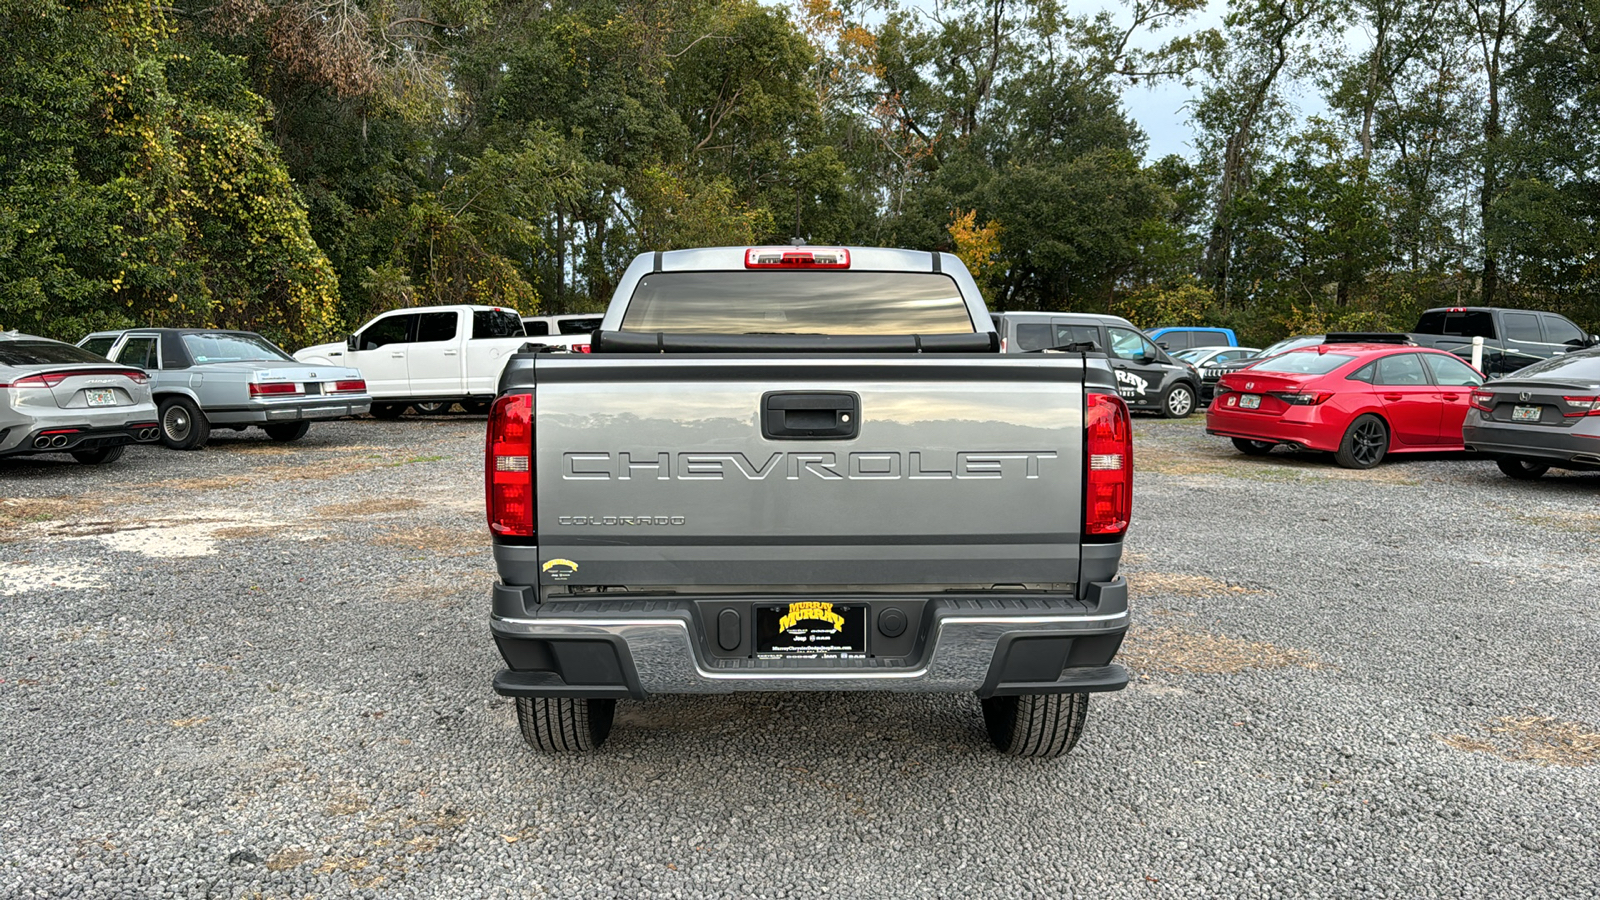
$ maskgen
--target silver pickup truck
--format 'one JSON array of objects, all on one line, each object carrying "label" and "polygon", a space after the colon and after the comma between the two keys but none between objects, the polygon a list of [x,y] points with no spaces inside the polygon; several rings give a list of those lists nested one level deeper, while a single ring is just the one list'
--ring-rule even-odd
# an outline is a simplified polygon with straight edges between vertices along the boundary
[{"label": "silver pickup truck", "polygon": [[489,417],[486,468],[488,517],[499,578],[493,592],[491,631],[507,666],[493,680],[496,692],[514,698],[523,737],[543,751],[590,750],[607,738],[617,699],[695,692],[849,690],[973,693],[979,698],[990,736],[1003,753],[1050,758],[1070,750],[1082,732],[1089,694],[1125,687],[1127,672],[1112,662],[1128,625],[1127,587],[1117,572],[1131,505],[1132,451],[1129,416],[1106,358],[1093,352],[1005,354],[972,277],[952,255],[876,248],[757,247],[686,250],[642,255],[625,271],[590,354],[522,353],[509,362]]}]

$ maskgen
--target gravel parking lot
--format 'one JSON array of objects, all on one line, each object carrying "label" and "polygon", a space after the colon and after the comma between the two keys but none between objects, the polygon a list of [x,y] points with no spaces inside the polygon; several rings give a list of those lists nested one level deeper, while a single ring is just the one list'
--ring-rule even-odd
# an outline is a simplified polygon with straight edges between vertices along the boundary
[{"label": "gravel parking lot", "polygon": [[0,897],[747,897],[1592,897],[1600,895],[1600,613],[1600,475],[1561,474],[1522,484],[1471,458],[1398,459],[1368,472],[1345,471],[1314,457],[1243,458],[1193,420],[1138,422],[1136,511],[1127,568],[1139,610],[1124,658],[1136,675],[1128,691],[1095,699],[1085,740],[1062,761],[1016,761],[990,753],[974,697],[820,693],[661,698],[620,704],[612,740],[594,757],[540,757],[520,742],[511,704],[488,689],[498,663],[485,620],[493,569],[481,516],[482,416],[322,424],[293,447],[225,431],[197,454],[138,448],[101,470],[47,458],[0,461]]}]

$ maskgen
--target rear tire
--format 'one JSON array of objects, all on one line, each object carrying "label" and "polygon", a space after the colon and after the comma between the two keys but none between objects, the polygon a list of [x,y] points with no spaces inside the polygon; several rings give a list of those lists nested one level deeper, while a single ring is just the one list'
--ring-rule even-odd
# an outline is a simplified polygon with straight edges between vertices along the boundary
[{"label": "rear tire", "polygon": [[1196,406],[1194,389],[1184,383],[1178,383],[1170,387],[1163,398],[1161,411],[1164,417],[1174,419],[1185,418],[1192,414]]},{"label": "rear tire", "polygon": [[1389,431],[1384,421],[1375,415],[1367,414],[1355,419],[1347,429],[1335,454],[1336,461],[1341,467],[1353,469],[1369,469],[1379,464],[1386,456],[1389,446]]},{"label": "rear tire", "polygon": [[594,699],[547,697],[523,697],[516,700],[517,717],[522,736],[528,744],[542,751],[564,753],[593,751],[599,748],[609,735],[614,719],[616,701],[612,699]]},{"label": "rear tire", "polygon": [[125,448],[124,444],[90,450],[82,450],[72,451],[71,455],[77,462],[87,465],[98,465],[113,462],[120,458],[123,454]]},{"label": "rear tire", "polygon": [[1047,759],[1059,757],[1072,749],[1078,741],[1084,728],[1089,700],[1088,693],[1060,693],[1054,694],[991,697],[981,701],[985,721],[990,739],[999,752],[1012,756]]},{"label": "rear tire", "polygon": [[1232,438],[1232,443],[1239,452],[1252,456],[1264,456],[1270,453],[1277,444],[1267,441],[1261,441],[1239,438]]},{"label": "rear tire", "polygon": [[370,413],[374,418],[382,420],[397,420],[403,415],[407,408],[407,404],[385,403],[373,403],[370,408]]},{"label": "rear tire", "polygon": [[182,395],[164,399],[159,406],[159,431],[162,442],[169,448],[180,450],[196,450],[205,446],[209,438],[210,424],[193,401]]},{"label": "rear tire", "polygon": [[292,442],[305,436],[309,429],[309,422],[301,421],[299,422],[263,425],[263,430],[273,440],[279,442]]},{"label": "rear tire", "polygon": [[412,408],[415,413],[419,415],[442,415],[448,413],[453,405],[453,403],[444,401],[430,401],[412,404]]},{"label": "rear tire", "polygon": [[1501,459],[1497,460],[1498,467],[1505,475],[1518,480],[1534,480],[1543,476],[1551,466],[1519,458],[1513,459]]}]

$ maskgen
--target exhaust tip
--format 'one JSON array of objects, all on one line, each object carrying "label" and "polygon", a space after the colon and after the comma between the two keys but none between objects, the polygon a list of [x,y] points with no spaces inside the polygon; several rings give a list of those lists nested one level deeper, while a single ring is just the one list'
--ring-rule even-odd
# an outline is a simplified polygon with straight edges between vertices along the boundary
[{"label": "exhaust tip", "polygon": [[50,440],[51,447],[60,448],[65,447],[68,443],[68,437],[64,435],[59,435]]},{"label": "exhaust tip", "polygon": [[51,441],[50,437],[42,436],[35,439],[33,443],[33,447],[40,449],[49,448]]}]

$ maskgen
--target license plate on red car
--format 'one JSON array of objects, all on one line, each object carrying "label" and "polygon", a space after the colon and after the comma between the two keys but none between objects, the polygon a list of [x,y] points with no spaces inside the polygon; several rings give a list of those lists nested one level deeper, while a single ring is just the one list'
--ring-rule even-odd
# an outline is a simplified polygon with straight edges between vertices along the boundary
[{"label": "license plate on red car", "polygon": [[1538,406],[1524,406],[1518,405],[1513,407],[1512,416],[1512,421],[1539,421],[1542,413],[1542,407]]},{"label": "license plate on red car", "polygon": [[1261,396],[1253,394],[1243,394],[1240,398],[1238,404],[1240,408],[1247,409],[1258,409],[1261,402]]},{"label": "license plate on red car", "polygon": [[109,389],[93,389],[85,391],[87,405],[93,407],[115,406],[117,402],[115,390]]}]

